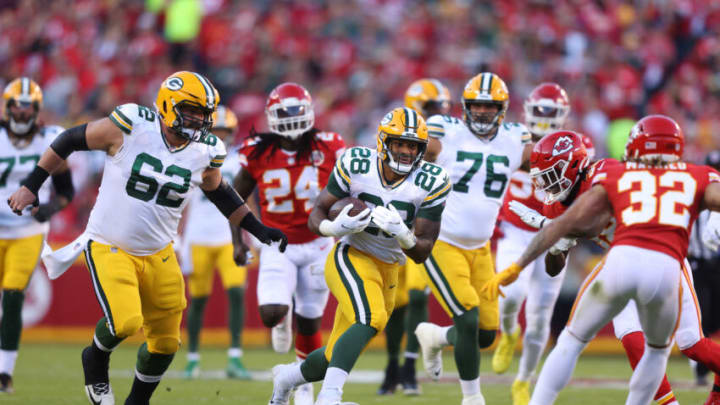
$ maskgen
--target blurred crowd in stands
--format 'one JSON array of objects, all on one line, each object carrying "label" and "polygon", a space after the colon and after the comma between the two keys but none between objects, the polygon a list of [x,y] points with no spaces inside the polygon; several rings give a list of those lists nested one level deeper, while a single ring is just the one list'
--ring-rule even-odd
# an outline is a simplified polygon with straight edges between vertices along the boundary
[{"label": "blurred crowd in stands", "polygon": [[[371,145],[382,113],[402,102],[403,92],[412,81],[421,77],[436,77],[448,85],[454,98],[454,114],[460,114],[459,98],[466,80],[487,69],[500,75],[510,87],[511,100],[508,121],[522,121],[522,99],[541,81],[556,81],[567,89],[572,102],[571,127],[592,136],[601,157],[625,144],[614,137],[627,134],[627,121],[648,113],[666,113],[680,122],[688,139],[687,161],[702,161],[707,151],[720,147],[720,2],[697,0],[514,0],[492,1],[450,0],[420,1],[401,0],[295,1],[169,0],[0,0],[0,85],[23,74],[39,82],[45,92],[44,121],[68,126],[107,115],[114,106],[130,101],[152,106],[160,81],[174,71],[184,69],[205,73],[219,89],[223,103],[231,107],[240,118],[239,142],[252,126],[265,131],[264,105],[267,92],[282,81],[294,81],[304,85],[313,93],[318,127],[341,133],[348,143]],[[102,167],[102,159],[83,163],[86,173]],[[92,204],[92,195],[80,196],[74,205]]]}]

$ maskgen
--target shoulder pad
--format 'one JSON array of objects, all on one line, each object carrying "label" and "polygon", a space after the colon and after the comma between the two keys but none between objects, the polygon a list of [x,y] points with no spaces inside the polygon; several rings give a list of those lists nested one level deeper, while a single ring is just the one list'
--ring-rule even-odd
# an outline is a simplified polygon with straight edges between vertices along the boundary
[{"label": "shoulder pad", "polygon": [[429,117],[426,121],[428,128],[428,134],[433,137],[440,138],[444,137],[446,133],[446,129],[451,129],[451,127],[464,124],[459,118],[448,115],[443,115],[437,114]]},{"label": "shoulder pad", "polygon": [[501,127],[504,130],[509,132],[509,135],[516,139],[516,136],[523,145],[532,141],[532,137],[530,132],[524,124],[515,122],[504,122]]},{"label": "shoulder pad", "polygon": [[[139,105],[132,103],[128,103],[116,107],[109,116],[110,120],[120,129],[125,133],[128,134],[132,131],[134,120],[139,115],[140,107]],[[142,108],[146,109],[148,108],[144,107]]]}]

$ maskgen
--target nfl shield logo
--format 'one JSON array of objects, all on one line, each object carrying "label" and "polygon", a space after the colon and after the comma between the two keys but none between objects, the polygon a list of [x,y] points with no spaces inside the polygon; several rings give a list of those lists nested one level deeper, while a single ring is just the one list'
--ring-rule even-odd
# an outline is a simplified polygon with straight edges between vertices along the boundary
[{"label": "nfl shield logo", "polygon": [[324,153],[321,151],[317,150],[313,150],[311,154],[311,160],[314,166],[320,166],[324,161]]}]

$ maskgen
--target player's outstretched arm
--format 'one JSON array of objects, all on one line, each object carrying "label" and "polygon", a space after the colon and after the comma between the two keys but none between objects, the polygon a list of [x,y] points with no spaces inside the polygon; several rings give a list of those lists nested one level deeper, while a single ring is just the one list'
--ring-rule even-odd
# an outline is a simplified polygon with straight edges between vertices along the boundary
[{"label": "player's outstretched arm", "polygon": [[[256,214],[258,211],[251,206],[252,200],[249,198],[256,186],[256,182],[247,169],[241,168],[235,176],[233,180],[233,187],[247,204],[250,211]],[[240,232],[238,227],[230,225],[233,245],[233,254],[236,264],[241,265],[246,265],[248,260],[248,252],[250,249],[244,242],[242,238],[242,233]]]},{"label": "player's outstretched arm", "polygon": [[612,215],[612,209],[605,190],[601,185],[596,185],[577,199],[565,213],[542,228],[536,235],[516,263],[519,267],[523,268],[552,246],[562,237],[568,235],[575,237],[588,237],[597,235],[602,231],[609,221]]},{"label": "player's outstretched arm", "polygon": [[256,187],[256,182],[247,169],[241,168],[236,175],[233,180],[233,186],[235,189],[244,200],[246,201]]},{"label": "player's outstretched arm", "polygon": [[240,196],[227,182],[223,180],[221,172],[219,168],[208,167],[202,174],[202,182],[200,187],[207,198],[228,218],[231,225],[245,229],[263,243],[268,245],[275,242],[280,242],[279,249],[283,253],[287,245],[287,237],[283,232],[275,228],[271,228],[264,225],[251,213],[244,201]]},{"label": "player's outstretched arm", "polygon": [[73,151],[102,150],[113,156],[122,145],[123,139],[122,131],[108,118],[104,118],[92,122],[71,128],[61,133],[44,153],[33,171],[21,182],[21,186],[8,200],[8,204],[15,213],[20,215],[23,209],[37,200],[37,193],[42,185],[51,174],[59,174],[67,170],[66,159]]}]

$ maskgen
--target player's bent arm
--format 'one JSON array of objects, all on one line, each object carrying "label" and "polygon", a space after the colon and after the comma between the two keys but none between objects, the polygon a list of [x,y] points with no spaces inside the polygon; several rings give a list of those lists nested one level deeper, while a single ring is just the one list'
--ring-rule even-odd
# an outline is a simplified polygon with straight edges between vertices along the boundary
[{"label": "player's bent arm", "polygon": [[416,219],[414,233],[416,240],[415,245],[410,249],[403,249],[403,252],[410,258],[417,263],[423,263],[426,261],[430,254],[439,234],[441,221],[433,220],[426,218],[420,217]]},{"label": "player's bent arm", "polygon": [[712,211],[720,211],[720,183],[711,183],[705,188],[705,193],[703,198],[703,202],[704,208],[708,209]]},{"label": "player's bent arm", "polygon": [[431,162],[435,162],[438,156],[442,150],[442,144],[440,140],[436,138],[431,136],[428,140],[428,144],[424,158],[425,161]]},{"label": "player's bent arm", "polygon": [[324,220],[328,220],[328,213],[333,204],[340,199],[332,194],[325,187],[316,200],[315,205],[308,218],[308,227],[312,232],[322,236],[329,236],[322,233],[320,229],[320,225]]},{"label": "player's bent arm", "polygon": [[260,222],[249,210],[243,199],[239,195],[227,182],[223,180],[221,172],[219,168],[208,167],[202,174],[202,181],[200,188],[208,199],[228,218],[231,225],[245,229],[263,243],[268,244],[275,242],[280,242],[279,250],[283,252],[287,244],[287,237],[278,229],[267,227]]},{"label": "player's bent arm", "polygon": [[579,197],[566,212],[545,226],[537,233],[516,263],[521,269],[525,267],[556,243],[560,238],[567,235],[580,236],[593,236],[599,234],[608,222],[612,214],[612,209],[605,190],[601,185],[596,185]]},{"label": "player's bent arm", "polygon": [[236,175],[233,180],[233,186],[242,198],[247,201],[256,186],[256,182],[247,169],[241,168]]}]

